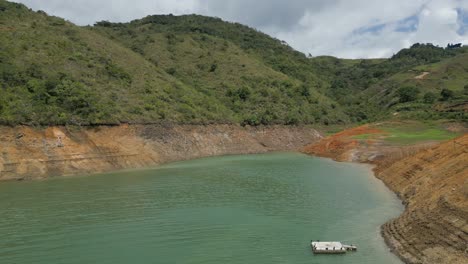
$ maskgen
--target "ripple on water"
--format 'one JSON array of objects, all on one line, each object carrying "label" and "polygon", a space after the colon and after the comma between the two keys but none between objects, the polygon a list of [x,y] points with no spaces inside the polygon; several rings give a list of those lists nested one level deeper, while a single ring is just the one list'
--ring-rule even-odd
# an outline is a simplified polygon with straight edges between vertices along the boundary
[{"label": "ripple on water", "polygon": [[[153,169],[34,182],[0,183],[0,263],[214,263],[402,263],[388,251],[379,234],[379,225],[401,213],[402,206],[393,194],[371,175],[369,167],[335,162],[293,153],[217,157],[170,164]],[[342,240],[359,245],[359,251],[345,256],[315,256],[310,252],[309,239]]]}]

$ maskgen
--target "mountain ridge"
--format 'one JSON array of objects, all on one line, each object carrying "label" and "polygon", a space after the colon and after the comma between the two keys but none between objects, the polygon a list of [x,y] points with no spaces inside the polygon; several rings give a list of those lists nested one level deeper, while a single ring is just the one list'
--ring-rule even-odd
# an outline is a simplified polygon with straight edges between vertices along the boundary
[{"label": "mountain ridge", "polygon": [[[394,118],[395,112],[400,118],[427,119],[451,119],[466,120],[466,104],[468,100],[467,57],[467,48],[445,49],[426,44],[415,44],[411,48],[402,50],[390,59],[366,60],[348,60],[325,56],[310,58],[290,47],[286,43],[246,26],[199,15],[154,15],[124,23],[98,22],[93,26],[80,27],[57,17],[49,16],[43,11],[34,12],[23,5],[0,0],[0,26],[4,33],[0,38],[0,43],[4,49],[0,53],[0,123],[6,125],[88,125],[134,123],[220,124],[263,125],[281,124],[292,125],[309,124],[322,125],[349,124]],[[413,71],[419,74],[428,68],[435,72],[428,77],[447,78],[442,80],[429,78],[415,83],[408,72]],[[408,85],[414,88],[401,90]]]}]

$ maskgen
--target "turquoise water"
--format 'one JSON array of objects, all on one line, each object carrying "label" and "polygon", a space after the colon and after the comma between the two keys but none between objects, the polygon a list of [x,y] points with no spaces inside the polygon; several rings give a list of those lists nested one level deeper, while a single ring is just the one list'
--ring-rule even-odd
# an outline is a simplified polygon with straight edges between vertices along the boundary
[{"label": "turquoise water", "polygon": [[[379,233],[379,226],[387,220],[398,215],[403,209],[396,197],[379,181],[372,176],[369,166],[341,163],[294,153],[216,157],[170,164],[152,169],[122,172],[95,176],[66,178],[32,182],[16,182],[0,183],[0,263],[110,263],[114,264],[125,263],[309,263],[360,263],[401,263],[386,247]],[[343,241],[359,245],[358,252],[343,255],[312,255],[309,245],[311,239]]]}]

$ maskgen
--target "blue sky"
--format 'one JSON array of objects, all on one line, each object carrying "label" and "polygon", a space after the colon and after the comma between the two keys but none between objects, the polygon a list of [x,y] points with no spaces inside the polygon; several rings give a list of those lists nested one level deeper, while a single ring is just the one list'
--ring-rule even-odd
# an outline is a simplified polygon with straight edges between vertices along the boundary
[{"label": "blue sky", "polygon": [[448,43],[460,43],[468,44],[468,0],[347,0],[222,0],[63,0],[14,0],[24,3],[35,10],[43,10],[52,15],[63,17],[79,25],[85,25],[104,20],[123,22],[153,14],[165,14],[172,13],[177,15],[194,13],[219,17],[225,20],[246,24],[287,42],[296,49],[313,56],[326,55],[348,58],[365,58],[388,57],[403,48],[408,47],[416,42],[431,43],[445,47]]},{"label": "blue sky", "polygon": [[397,21],[397,27],[395,30],[395,31],[400,32],[414,32],[417,30],[419,22],[419,19],[417,15],[413,15],[399,21]]},{"label": "blue sky", "polygon": [[458,9],[457,8],[459,23],[460,23],[460,27],[458,31],[458,34],[463,35],[468,33],[468,10]]}]

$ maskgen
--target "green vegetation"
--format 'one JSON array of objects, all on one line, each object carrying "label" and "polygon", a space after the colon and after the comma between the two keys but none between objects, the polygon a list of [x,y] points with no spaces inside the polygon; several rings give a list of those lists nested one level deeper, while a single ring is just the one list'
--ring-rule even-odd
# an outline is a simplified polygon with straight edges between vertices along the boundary
[{"label": "green vegetation", "polygon": [[[0,122],[6,124],[114,124],[127,121],[146,122],[157,120],[164,115],[175,121],[189,121],[177,111],[176,99],[180,101],[180,94],[191,98],[193,103],[189,109],[196,116],[206,116],[210,112],[203,106],[209,99],[200,94],[190,94],[191,90],[152,65],[133,52],[91,31],[77,27],[59,18],[47,16],[44,12],[34,13],[22,5],[0,1],[0,6],[4,7],[0,19],[1,28],[0,41],[2,48],[0,52],[0,78],[1,93]],[[151,111],[147,110],[148,103],[154,96],[164,100],[155,100],[159,105],[153,104]]]},{"label": "green vegetation", "polygon": [[385,140],[396,143],[405,144],[413,143],[423,141],[430,141],[435,140],[433,141],[447,140],[456,137],[456,134],[451,133],[441,129],[430,129],[423,131],[410,133],[396,129],[394,130],[389,130],[390,136]]},{"label": "green vegetation", "polygon": [[453,91],[446,88],[444,88],[443,90],[442,88],[441,95],[441,100],[443,101],[447,101],[453,98],[454,97],[454,93]]},{"label": "green vegetation", "polygon": [[447,130],[437,126],[429,125],[430,126],[420,127],[416,129],[413,127],[404,126],[388,127],[383,129],[388,134],[385,139],[387,141],[391,143],[400,144],[411,144],[420,142],[433,141],[437,141],[448,140],[456,137],[459,134],[448,131]]},{"label": "green vegetation", "polygon": [[359,135],[356,135],[351,138],[362,140],[369,140],[379,138],[383,136],[379,134],[363,134]]},{"label": "green vegetation", "polygon": [[[400,119],[415,119],[426,120],[449,119],[468,120],[467,113],[458,105],[467,103],[468,97],[463,91],[468,79],[468,48],[446,49],[429,44],[416,44],[408,49],[404,49],[387,60],[352,60],[341,60],[330,57],[322,57],[311,59],[316,65],[316,69],[329,78],[331,84],[324,92],[339,103],[350,115],[351,120],[358,122],[364,122],[388,119],[395,116]],[[445,96],[441,93],[444,88],[454,95]],[[433,94],[437,95],[434,99]]]},{"label": "green vegetation", "polygon": [[364,134],[353,136],[353,138],[361,140],[370,140],[374,139],[383,140],[386,142],[391,144],[402,145],[426,142],[435,141],[440,141],[452,139],[460,135],[460,134],[447,130],[444,126],[444,122],[417,122],[413,121],[411,122],[386,122],[373,125],[373,127],[382,130],[382,133],[372,134]]},{"label": "green vegetation", "polygon": [[320,90],[323,81],[315,75],[312,66],[304,55],[292,49],[280,41],[240,24],[228,23],[216,18],[205,17],[196,15],[180,16],[151,16],[124,24],[120,23],[100,22],[90,29],[118,42],[124,46],[137,51],[147,60],[160,67],[188,86],[199,92],[216,98],[219,103],[232,111],[226,115],[226,120],[250,125],[269,124],[318,124],[347,123],[349,119],[336,102],[323,94]]},{"label": "green vegetation", "polygon": [[[465,108],[468,97],[468,54],[465,48],[444,49],[428,44],[416,44],[388,59],[362,60],[346,60],[329,57],[309,58],[291,48],[284,42],[240,24],[225,22],[219,19],[195,15],[180,16],[164,15],[152,16],[126,23],[97,22],[93,27],[79,27],[60,18],[49,16],[42,11],[34,12],[23,5],[0,0],[0,124],[16,125],[87,124],[150,123],[168,122],[189,124],[232,123],[247,125],[286,124],[313,124],[317,126],[339,127],[347,124],[394,118],[433,119],[467,119]],[[423,72],[430,72],[424,79],[414,79]]]},{"label": "green vegetation", "polygon": [[353,136],[353,138],[361,140],[382,139],[387,142],[402,145],[411,144],[423,142],[448,140],[456,137],[458,134],[447,131],[443,129],[437,128],[432,128],[420,131],[413,131],[409,132],[404,130],[400,128],[389,128],[384,135],[378,134],[365,134]]},{"label": "green vegetation", "polygon": [[415,101],[418,97],[418,95],[420,92],[418,88],[410,86],[406,86],[398,89],[397,92],[399,99],[400,102],[402,103]]},{"label": "green vegetation", "polygon": [[423,98],[424,103],[431,104],[435,102],[437,98],[437,95],[435,93],[431,92],[427,92],[427,94],[426,92]]}]

